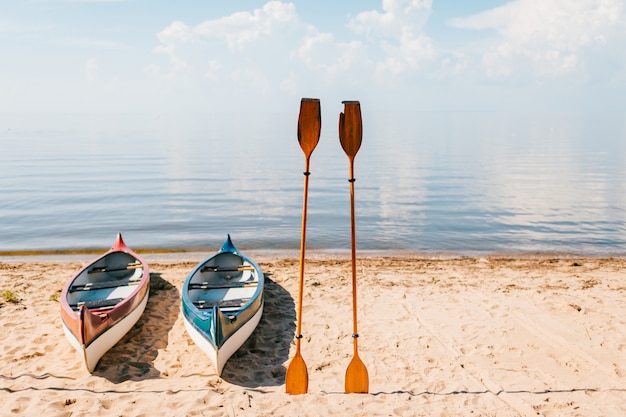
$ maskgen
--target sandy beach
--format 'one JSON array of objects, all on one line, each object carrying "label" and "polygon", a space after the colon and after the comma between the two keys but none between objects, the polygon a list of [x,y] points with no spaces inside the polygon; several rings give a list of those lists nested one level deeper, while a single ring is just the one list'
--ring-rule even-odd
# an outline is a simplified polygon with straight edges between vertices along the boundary
[{"label": "sandy beach", "polygon": [[396,257],[365,256],[358,259],[359,353],[370,375],[370,394],[344,394],[344,374],[352,355],[351,273],[349,257],[342,254],[316,254],[307,261],[304,299],[302,355],[309,370],[309,394],[292,396],[285,393],[285,371],[293,354],[298,283],[298,258],[249,253],[263,269],[267,279],[265,311],[262,320],[250,339],[227,363],[221,378],[216,377],[207,359],[186,334],[180,312],[180,291],[186,275],[200,259],[169,260],[146,254],[151,270],[151,295],[144,315],[125,337],[104,356],[93,374],[89,374],[63,334],[57,298],[64,284],[84,263],[76,261],[31,261],[27,259],[0,261],[0,295],[8,291],[16,300],[0,296],[0,402],[4,414],[27,416],[488,416],[625,416],[626,408],[626,258],[548,256],[430,257],[424,255]]}]

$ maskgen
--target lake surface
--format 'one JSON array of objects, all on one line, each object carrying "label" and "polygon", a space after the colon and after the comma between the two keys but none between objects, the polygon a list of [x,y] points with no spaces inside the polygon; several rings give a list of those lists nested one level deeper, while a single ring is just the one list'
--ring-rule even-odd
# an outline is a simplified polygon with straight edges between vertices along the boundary
[{"label": "lake surface", "polygon": [[[94,249],[109,248],[119,230],[132,248],[202,249],[219,247],[228,232],[239,249],[299,249],[305,160],[296,137],[297,106],[293,113],[153,114],[93,115],[65,114],[0,114],[0,251]],[[363,144],[355,160],[355,186],[358,248],[366,250],[400,250],[465,254],[503,252],[548,252],[599,255],[626,255],[626,117],[618,113],[577,114],[569,113],[532,114],[494,113],[369,113],[363,104]],[[307,247],[311,249],[343,250],[350,248],[349,164],[337,136],[338,112],[326,112],[322,103],[322,136],[311,158]]]}]

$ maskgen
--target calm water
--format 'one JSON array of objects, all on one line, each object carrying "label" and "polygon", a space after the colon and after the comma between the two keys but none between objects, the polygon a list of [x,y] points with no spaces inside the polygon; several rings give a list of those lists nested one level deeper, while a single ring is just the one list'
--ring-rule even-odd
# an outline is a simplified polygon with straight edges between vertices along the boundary
[{"label": "calm water", "polygon": [[[119,230],[132,248],[216,248],[229,232],[239,248],[299,248],[304,159],[296,137],[297,108],[291,113],[160,115],[0,115],[0,251],[108,248]],[[359,249],[392,249],[461,253],[516,251],[626,255],[626,118],[621,114],[397,113],[368,113],[363,104],[364,142],[355,160],[357,235]],[[350,248],[349,165],[337,138],[337,112],[323,112],[321,140],[312,157],[309,195],[308,248],[336,250]]]}]

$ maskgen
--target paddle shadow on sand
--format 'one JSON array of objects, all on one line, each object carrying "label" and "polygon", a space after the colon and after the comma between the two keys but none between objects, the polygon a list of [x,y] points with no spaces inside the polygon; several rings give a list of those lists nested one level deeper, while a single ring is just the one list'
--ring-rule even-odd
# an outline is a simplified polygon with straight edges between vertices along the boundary
[{"label": "paddle shadow on sand", "polygon": [[168,335],[178,317],[180,309],[180,296],[176,288],[168,281],[162,278],[160,273],[150,272],[150,294],[146,308],[141,318],[117,344],[102,357],[93,374],[104,378],[114,383],[119,383],[130,380],[135,381],[160,378],[160,372],[153,365],[159,350],[167,347],[168,341]]},{"label": "paddle shadow on sand", "polygon": [[225,381],[237,385],[250,388],[284,385],[286,370],[284,364],[289,358],[290,345],[294,337],[296,314],[294,301],[289,292],[270,279],[266,272],[265,276],[264,301],[264,311],[258,326],[247,341],[242,346],[226,363],[221,376]]}]

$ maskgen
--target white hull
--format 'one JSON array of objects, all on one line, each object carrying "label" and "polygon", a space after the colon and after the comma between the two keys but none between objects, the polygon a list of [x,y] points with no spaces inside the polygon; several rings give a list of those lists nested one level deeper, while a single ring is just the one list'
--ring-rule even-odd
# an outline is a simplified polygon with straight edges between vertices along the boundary
[{"label": "white hull", "polygon": [[218,349],[194,326],[188,320],[183,313],[185,328],[192,339],[209,358],[214,365],[217,375],[220,376],[225,365],[229,358],[240,348],[253,332],[257,326],[261,318],[263,310],[262,304],[255,315],[232,335],[226,341],[222,347]]},{"label": "white hull", "polygon": [[140,305],[128,315],[100,335],[87,346],[82,345],[67,327],[63,321],[63,330],[70,343],[78,352],[82,352],[84,357],[84,362],[89,372],[92,373],[102,356],[116,344],[137,322],[143,313],[148,302],[149,291],[147,291]]}]

